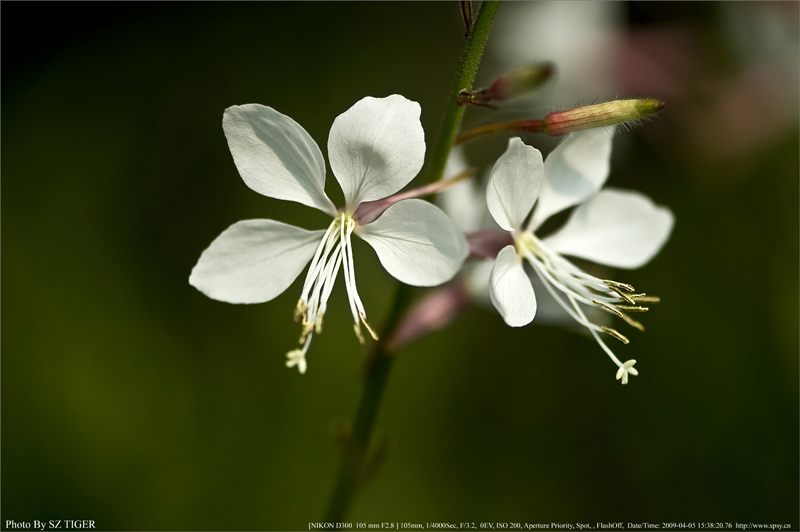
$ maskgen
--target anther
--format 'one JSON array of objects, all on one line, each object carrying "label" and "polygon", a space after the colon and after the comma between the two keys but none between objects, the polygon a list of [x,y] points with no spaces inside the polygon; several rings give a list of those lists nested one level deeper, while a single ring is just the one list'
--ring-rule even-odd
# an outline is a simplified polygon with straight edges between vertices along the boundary
[{"label": "anther", "polygon": [[628,344],[629,342],[628,338],[623,335],[614,329],[605,326],[601,326],[602,330],[620,341],[624,344]]},{"label": "anther", "polygon": [[353,324],[353,328],[356,336],[360,344],[365,344],[365,339],[361,330],[359,321]]},{"label": "anther", "polygon": [[643,332],[644,330],[644,326],[639,322],[622,313],[622,319],[631,326]]},{"label": "anther", "polygon": [[[622,310],[632,312],[645,312],[649,310],[649,307],[636,306],[620,305],[616,305],[616,308]],[[639,301],[641,300],[640,298]]]},{"label": "anther", "polygon": [[609,284],[609,288],[615,292],[620,298],[631,305],[635,305],[636,303],[634,299],[633,299],[628,295],[620,289],[614,286],[610,285]]},{"label": "anther", "polygon": [[656,303],[660,302],[660,297],[656,296],[647,296],[644,294],[640,294],[642,295],[631,296],[638,302]]},{"label": "anther", "polygon": [[612,288],[619,288],[624,290],[627,292],[632,292],[635,290],[634,287],[628,284],[624,283],[617,282],[612,280],[602,280],[605,284]]},{"label": "anther", "polygon": [[302,299],[299,299],[296,306],[294,313],[294,321],[300,321],[301,317],[303,317],[306,312],[307,307]]},{"label": "anther", "polygon": [[623,317],[623,313],[618,310],[617,308],[596,300],[592,300],[593,303],[612,313],[621,318]]},{"label": "anther", "polygon": [[296,341],[298,342],[296,343],[303,344],[306,342],[306,338],[308,338],[308,335],[314,332],[314,325],[310,324],[308,324],[303,326],[303,330],[301,331],[300,332],[300,340]]},{"label": "anther", "polygon": [[366,318],[365,314],[363,312],[359,312],[359,316],[362,322],[374,340],[377,341],[379,340],[379,336],[371,325]]},{"label": "anther", "polygon": [[315,323],[309,322],[309,316],[308,311],[309,310],[305,309],[302,314],[301,319],[301,325],[302,329],[299,341],[300,345],[304,343],[309,334],[315,330]]}]

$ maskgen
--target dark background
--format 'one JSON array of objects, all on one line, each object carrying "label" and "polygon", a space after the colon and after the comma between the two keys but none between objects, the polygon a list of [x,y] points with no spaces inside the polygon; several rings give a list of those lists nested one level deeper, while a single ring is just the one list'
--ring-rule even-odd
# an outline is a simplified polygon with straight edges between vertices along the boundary
[{"label": "dark background", "polygon": [[[2,2],[2,520],[91,519],[104,530],[304,529],[322,517],[339,462],[331,431],[333,420],[352,417],[360,394],[359,370],[364,351],[353,336],[341,282],[334,288],[324,334],[315,340],[305,377],[283,367],[284,353],[296,343],[299,327],[291,320],[299,285],[263,306],[229,305],[207,299],[187,283],[200,252],[227,226],[243,218],[271,218],[313,229],[325,227],[325,216],[302,206],[261,197],[242,184],[220,128],[223,109],[255,101],[273,107],[301,123],[324,150],[333,119],[362,97],[397,93],[420,103],[428,148],[432,145],[463,44],[463,24],[457,3],[36,3]],[[663,302],[642,318],[648,332],[630,331],[631,345],[614,347],[621,360],[636,358],[640,374],[624,387],[613,379],[615,368],[589,337],[551,326],[508,329],[493,312],[474,307],[451,326],[408,347],[395,364],[376,429],[391,442],[387,462],[353,507],[351,522],[711,522],[798,523],[798,182],[797,71],[797,3],[649,3],[615,4],[614,49],[603,88],[572,75],[570,59],[534,51],[528,61],[551,59],[561,71],[529,114],[573,106],[580,100],[652,95],[668,103],[660,117],[616,136],[610,185],[640,190],[675,211],[676,227],[663,252],[641,270],[613,273],[614,278],[661,296]],[[366,245],[356,245],[359,289],[373,322],[381,322],[393,293],[393,282]],[[477,82],[484,85],[515,62],[494,43],[520,5],[502,4]],[[502,152],[507,135],[473,143],[470,162],[487,166]],[[492,121],[490,110],[468,109],[467,124]],[[529,134],[524,140],[547,153],[555,141]],[[560,32],[579,38],[582,30],[569,16]],[[327,187],[335,204],[342,199],[334,184]],[[522,103],[497,112],[515,113]]]}]

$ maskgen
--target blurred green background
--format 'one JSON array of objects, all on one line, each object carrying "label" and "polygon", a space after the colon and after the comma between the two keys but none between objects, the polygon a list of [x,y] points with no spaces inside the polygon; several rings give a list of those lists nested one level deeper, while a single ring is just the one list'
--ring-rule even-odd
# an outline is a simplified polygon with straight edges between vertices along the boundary
[{"label": "blurred green background", "polygon": [[[269,304],[236,306],[209,300],[188,284],[188,275],[203,249],[227,226],[244,218],[271,218],[313,229],[325,227],[325,216],[303,206],[262,197],[245,187],[232,161],[220,124],[226,106],[260,102],[294,118],[324,149],[333,119],[362,97],[398,93],[420,103],[428,147],[432,145],[464,40],[459,3],[217,3],[39,4],[2,3],[2,520],[92,519],[103,530],[302,530],[322,518],[339,463],[330,427],[335,419],[351,419],[360,395],[359,367],[365,352],[353,336],[342,282],[334,288],[324,334],[315,340],[305,377],[284,367],[284,353],[296,344],[299,328],[292,320],[298,282]],[[674,211],[677,225],[665,249],[646,268],[612,275],[663,299],[643,320],[648,332],[629,331],[630,346],[612,345],[622,360],[636,358],[640,374],[624,387],[614,380],[615,368],[589,337],[555,327],[507,328],[496,314],[478,307],[402,352],[389,381],[376,429],[390,440],[389,459],[352,507],[351,522],[742,522],[798,524],[798,144],[797,3],[608,3],[605,9],[570,2],[584,17],[550,5],[501,4],[477,84],[525,61],[554,60],[560,75],[531,100],[530,117],[606,97],[660,97],[668,107],[657,119],[616,136],[610,185],[641,190]],[[395,286],[368,246],[356,243],[359,290],[374,324],[385,317]],[[503,150],[507,136],[468,144],[472,164],[489,165]],[[466,124],[484,123],[529,104],[513,102],[502,110],[467,109]],[[528,134],[524,140],[547,152],[555,141]],[[329,195],[339,204],[342,196],[329,175]],[[583,42],[599,26],[601,45]]]}]

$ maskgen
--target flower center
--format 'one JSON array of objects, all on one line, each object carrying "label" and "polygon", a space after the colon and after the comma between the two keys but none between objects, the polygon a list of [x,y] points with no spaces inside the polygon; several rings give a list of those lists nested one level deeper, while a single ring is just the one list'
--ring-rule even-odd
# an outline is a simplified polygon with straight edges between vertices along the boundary
[{"label": "flower center", "polygon": [[[589,329],[594,338],[616,365],[620,368],[625,367],[598,335],[599,331],[608,334],[625,344],[629,343],[628,338],[612,328],[594,323],[588,319],[579,304],[596,308],[615,315],[633,327],[643,331],[645,326],[628,316],[628,312],[644,312],[650,309],[639,304],[644,302],[657,303],[660,298],[635,293],[631,285],[610,280],[603,280],[588,274],[549,248],[530,231],[524,231],[514,235],[515,246],[518,254],[527,260],[554,300],[575,320]],[[625,371],[635,375],[635,370],[628,366]]]},{"label": "flower center", "polygon": [[321,333],[323,321],[330,295],[339,269],[343,267],[346,288],[354,323],[354,331],[359,341],[363,344],[364,338],[361,329],[361,323],[365,326],[372,337],[377,340],[378,336],[367,320],[365,310],[356,288],[352,249],[351,235],[357,225],[351,214],[342,211],[333,220],[323,237],[312,260],[306,277],[301,296],[295,310],[295,319],[301,322],[302,328],[299,343],[303,346],[287,353],[287,367],[297,366],[301,373],[305,372],[306,364],[305,357],[314,333]]}]

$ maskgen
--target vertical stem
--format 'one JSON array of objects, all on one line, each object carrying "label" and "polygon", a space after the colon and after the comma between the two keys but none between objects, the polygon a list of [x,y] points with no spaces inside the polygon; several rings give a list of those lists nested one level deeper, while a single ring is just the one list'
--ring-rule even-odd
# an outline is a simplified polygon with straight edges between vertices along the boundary
[{"label": "vertical stem", "polygon": [[358,485],[361,464],[369,441],[394,358],[386,349],[384,339],[388,339],[399,322],[402,314],[410,301],[411,287],[402,284],[398,287],[390,314],[385,327],[381,332],[380,340],[369,355],[366,362],[366,377],[363,394],[356,415],[352,431],[352,443],[355,449],[355,456],[344,456],[334,491],[329,506],[325,522],[332,523],[341,523],[346,516]]},{"label": "vertical stem", "polygon": [[[354,422],[351,442],[355,449],[354,457],[345,452],[324,522],[337,524],[343,522],[352,503],[357,489],[364,456],[366,452],[392,365],[393,357],[385,344],[392,336],[410,302],[412,289],[406,285],[399,285],[390,313],[379,340],[367,359],[364,389]],[[486,0],[482,4],[471,34],[468,36],[440,131],[434,146],[430,169],[427,176],[428,183],[441,179],[446,161],[458,131],[464,109],[458,102],[459,92],[472,84],[488,35],[499,2]]]},{"label": "vertical stem", "polygon": [[451,149],[453,145],[464,114],[465,107],[459,103],[459,94],[462,89],[471,88],[482,54],[499,2],[495,1],[484,1],[477,16],[472,33],[468,36],[460,63],[436,142],[434,146],[426,179],[427,184],[441,179]]}]

